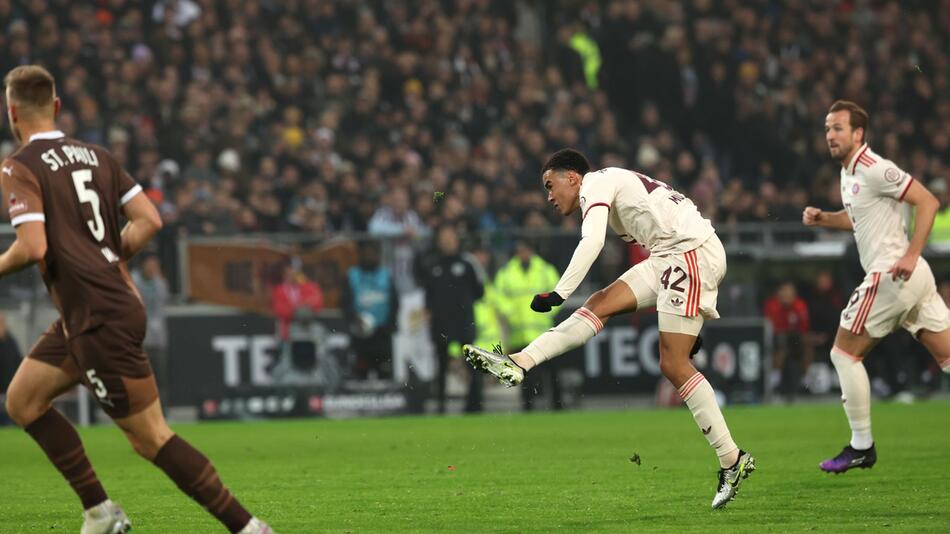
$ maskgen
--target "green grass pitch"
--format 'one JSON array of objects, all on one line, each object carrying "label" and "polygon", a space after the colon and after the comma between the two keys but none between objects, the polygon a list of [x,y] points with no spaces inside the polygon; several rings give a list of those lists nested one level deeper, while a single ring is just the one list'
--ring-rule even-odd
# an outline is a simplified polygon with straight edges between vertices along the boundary
[{"label": "green grass pitch", "polygon": [[[709,510],[716,481],[716,458],[685,409],[347,420],[324,420],[178,425],[175,430],[211,457],[229,487],[252,512],[266,519],[281,533],[344,532],[653,532],[799,532],[950,532],[950,402],[943,400],[907,405],[875,403],[873,413],[879,460],[877,467],[836,476],[820,473],[816,464],[845,444],[848,434],[842,409],[835,404],[728,408],[725,413],[738,444],[756,454],[758,468],[726,510]],[[204,511],[181,494],[163,474],[136,456],[116,428],[105,426],[82,431],[85,446],[110,496],[125,507],[137,533],[188,533],[225,532]],[[78,501],[27,435],[13,428],[0,431],[0,532],[77,532],[81,523]],[[630,461],[634,454],[641,456],[640,466]]]}]

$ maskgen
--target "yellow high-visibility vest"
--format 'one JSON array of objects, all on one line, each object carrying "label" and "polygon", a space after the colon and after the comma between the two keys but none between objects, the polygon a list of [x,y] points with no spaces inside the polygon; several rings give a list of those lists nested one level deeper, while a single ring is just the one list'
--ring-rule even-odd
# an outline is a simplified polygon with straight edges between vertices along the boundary
[{"label": "yellow high-visibility vest", "polygon": [[497,273],[494,283],[494,290],[496,294],[497,307],[507,328],[506,348],[517,349],[523,348],[535,338],[552,327],[557,309],[547,313],[537,313],[529,307],[535,294],[552,291],[560,278],[556,269],[540,257],[536,255],[531,258],[527,270],[522,267],[520,259],[514,257]]}]

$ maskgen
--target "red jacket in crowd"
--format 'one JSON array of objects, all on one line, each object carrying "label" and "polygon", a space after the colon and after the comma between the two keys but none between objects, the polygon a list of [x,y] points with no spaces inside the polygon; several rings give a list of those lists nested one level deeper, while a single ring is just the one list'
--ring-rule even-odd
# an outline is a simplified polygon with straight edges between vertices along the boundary
[{"label": "red jacket in crowd", "polygon": [[303,307],[309,308],[315,314],[323,309],[323,296],[320,287],[314,282],[304,279],[300,281],[285,282],[272,288],[272,309],[280,324],[279,332],[280,338],[286,340],[289,334],[289,327],[297,310]]},{"label": "red jacket in crowd", "polygon": [[766,302],[764,308],[764,314],[771,323],[775,334],[782,334],[794,332],[805,334],[810,330],[810,326],[809,315],[806,303],[802,298],[796,297],[788,304],[781,302],[779,298],[773,295]]}]

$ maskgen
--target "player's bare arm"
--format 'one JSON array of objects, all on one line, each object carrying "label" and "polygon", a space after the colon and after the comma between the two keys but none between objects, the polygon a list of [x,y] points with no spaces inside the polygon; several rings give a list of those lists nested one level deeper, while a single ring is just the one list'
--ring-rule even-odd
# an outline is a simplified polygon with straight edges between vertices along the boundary
[{"label": "player's bare arm", "polygon": [[820,208],[809,206],[804,209],[802,218],[803,224],[807,226],[828,228],[842,230],[853,230],[852,224],[846,210],[841,210],[833,212],[821,210]]},{"label": "player's bare arm", "polygon": [[135,256],[162,227],[162,221],[160,215],[155,207],[146,195],[140,193],[136,195],[123,206],[124,214],[129,220],[121,233],[122,259],[127,260]]},{"label": "player's bare arm", "polygon": [[918,181],[913,181],[904,197],[904,201],[915,207],[915,217],[914,232],[907,250],[903,257],[894,264],[889,270],[893,279],[909,279],[915,268],[929,237],[936,214],[939,209],[939,202],[929,190]]},{"label": "player's bare arm", "polygon": [[44,222],[32,221],[19,224],[16,229],[16,239],[11,245],[0,257],[0,277],[23,269],[43,259],[46,255],[47,245],[45,226]]}]

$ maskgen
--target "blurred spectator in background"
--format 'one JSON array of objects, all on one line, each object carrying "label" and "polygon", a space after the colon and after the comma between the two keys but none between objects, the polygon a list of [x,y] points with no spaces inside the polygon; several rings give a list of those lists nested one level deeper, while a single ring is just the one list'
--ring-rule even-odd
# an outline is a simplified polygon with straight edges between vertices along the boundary
[{"label": "blurred spectator in background", "polygon": [[318,351],[312,328],[315,317],[323,308],[323,295],[320,286],[314,281],[309,280],[303,272],[299,258],[294,257],[283,266],[281,281],[271,289],[271,298],[272,310],[278,321],[278,337],[277,352],[268,369],[272,379],[277,383],[297,382],[310,373],[310,368],[318,364]]},{"label": "blurred spectator in background", "polygon": [[295,258],[284,266],[280,282],[272,288],[271,296],[272,310],[278,321],[278,336],[281,341],[287,341],[290,329],[290,324],[294,321],[308,321],[323,309],[323,298],[321,289],[317,283],[308,279],[298,265],[299,261]]},{"label": "blurred spectator in background", "polygon": [[763,313],[773,327],[773,366],[769,378],[769,390],[779,392],[790,399],[794,397],[801,385],[801,380],[810,362],[812,353],[807,341],[810,328],[808,309],[804,300],[798,296],[794,283],[787,281],[780,284],[775,293],[765,303]]},{"label": "blurred spectator in background", "polygon": [[821,270],[817,274],[809,291],[805,294],[811,330],[808,336],[806,358],[810,352],[815,360],[804,370],[803,386],[813,394],[830,394],[834,372],[829,356],[840,322],[840,310],[844,307],[845,296],[830,270]]},{"label": "blurred spectator in background", "polygon": [[[497,272],[494,283],[497,294],[497,301],[505,329],[507,342],[505,348],[508,354],[519,352],[537,337],[552,327],[557,310],[552,310],[547,313],[538,313],[532,310],[530,305],[534,295],[548,291],[558,283],[559,275],[556,269],[535,253],[534,249],[528,241],[520,240],[516,243],[514,256]],[[552,408],[562,409],[561,389],[558,379],[558,365],[550,365],[539,367],[548,371],[527,374],[521,386],[521,392],[523,408],[527,411],[532,410],[535,397],[543,395],[542,384],[546,379],[550,385]]]},{"label": "blurred spectator in background", "polygon": [[811,332],[812,348],[817,354],[824,355],[829,354],[840,322],[840,311],[844,305],[844,298],[839,288],[835,286],[835,281],[830,271],[823,270],[818,272],[812,289],[807,297],[808,318]]},{"label": "blurred spectator in background", "polygon": [[22,356],[18,344],[9,332],[7,328],[6,317],[5,313],[0,312],[0,426],[9,425],[12,423],[5,411],[5,397],[7,389],[22,360]]},{"label": "blurred spectator in background", "polygon": [[399,292],[404,293],[413,289],[414,279],[412,272],[415,254],[412,243],[413,238],[427,234],[428,230],[418,214],[411,209],[408,191],[400,186],[389,191],[382,206],[377,209],[368,222],[368,232],[375,237],[387,238],[388,252],[385,263],[392,266],[393,273]]},{"label": "blurred spectator in background", "polygon": [[406,189],[397,187],[389,192],[384,204],[378,208],[369,221],[368,230],[372,235],[382,237],[413,237],[425,232],[426,228],[421,219],[415,211],[411,209],[409,195]]},{"label": "blurred spectator in background", "polygon": [[168,284],[162,272],[158,256],[154,254],[148,254],[143,258],[140,269],[133,270],[133,280],[140,292],[147,314],[147,326],[144,347],[156,372],[156,377],[160,385],[168,385],[168,360],[167,355],[168,337],[166,321],[166,308],[169,303],[170,295]]},{"label": "blurred spectator in background", "polygon": [[352,327],[352,347],[356,354],[355,377],[362,379],[372,376],[387,379],[392,377],[392,336],[395,330],[398,313],[398,296],[393,278],[389,270],[380,263],[380,242],[367,240],[359,243],[358,263],[347,271],[346,294],[344,298],[344,310],[347,321]]},{"label": "blurred spectator in background", "polygon": [[[475,339],[474,305],[484,294],[484,273],[471,256],[462,252],[458,232],[454,225],[446,224],[438,228],[435,238],[435,249],[433,253],[421,259],[416,269],[419,284],[425,292],[425,300],[430,322],[431,334],[438,362],[437,383],[438,411],[443,414],[446,410],[446,388],[450,358],[456,361],[461,355],[461,346]],[[465,412],[482,411],[482,374],[467,365],[459,365],[470,378],[465,406]]]}]

